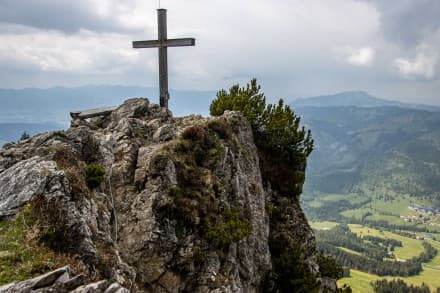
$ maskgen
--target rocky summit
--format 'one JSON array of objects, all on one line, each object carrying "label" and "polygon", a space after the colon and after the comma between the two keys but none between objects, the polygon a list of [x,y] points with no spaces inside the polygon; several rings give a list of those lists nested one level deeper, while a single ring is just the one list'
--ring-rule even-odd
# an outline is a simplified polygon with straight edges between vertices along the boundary
[{"label": "rocky summit", "polygon": [[[292,268],[291,277],[300,286],[318,291],[336,291],[335,281],[322,275],[317,260],[314,235],[305,218],[297,198],[282,195],[264,179],[258,151],[254,143],[252,130],[246,119],[237,112],[225,112],[222,116],[210,118],[195,116],[174,118],[170,111],[141,98],[127,100],[108,115],[84,121],[76,120],[68,130],[40,134],[16,143],[6,144],[0,151],[0,286],[0,292],[270,292],[281,279],[276,277],[277,268],[287,264]],[[296,166],[304,172],[305,166]]]}]

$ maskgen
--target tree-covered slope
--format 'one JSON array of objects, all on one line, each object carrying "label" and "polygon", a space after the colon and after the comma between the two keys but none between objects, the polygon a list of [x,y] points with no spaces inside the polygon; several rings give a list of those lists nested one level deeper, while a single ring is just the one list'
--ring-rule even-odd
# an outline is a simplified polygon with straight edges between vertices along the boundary
[{"label": "tree-covered slope", "polygon": [[336,192],[367,191],[378,191],[391,194],[399,193],[433,197],[438,194],[440,187],[439,177],[440,173],[440,113],[396,107],[374,107],[337,106],[333,107],[301,107],[294,109],[302,116],[302,121],[312,130],[315,142],[315,149],[310,157],[306,185],[307,191],[318,191],[326,193]]}]

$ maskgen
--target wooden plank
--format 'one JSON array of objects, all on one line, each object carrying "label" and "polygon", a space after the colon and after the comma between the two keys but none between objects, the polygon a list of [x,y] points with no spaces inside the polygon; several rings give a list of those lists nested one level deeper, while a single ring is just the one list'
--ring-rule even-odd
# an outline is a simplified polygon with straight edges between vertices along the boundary
[{"label": "wooden plank", "polygon": [[188,46],[195,46],[195,38],[178,38],[174,39],[167,39],[165,43],[167,47],[171,47]]},{"label": "wooden plank", "polygon": [[157,40],[139,41],[133,41],[133,48],[137,49],[142,48],[152,48],[169,47],[190,46],[195,46],[195,38],[178,38],[174,39],[170,39],[161,41]]},{"label": "wooden plank", "polygon": [[107,115],[114,111],[117,107],[115,106],[110,106],[112,107],[107,107],[91,109],[84,110],[82,111],[70,112],[71,117],[74,118],[86,119],[94,117],[103,116]]}]

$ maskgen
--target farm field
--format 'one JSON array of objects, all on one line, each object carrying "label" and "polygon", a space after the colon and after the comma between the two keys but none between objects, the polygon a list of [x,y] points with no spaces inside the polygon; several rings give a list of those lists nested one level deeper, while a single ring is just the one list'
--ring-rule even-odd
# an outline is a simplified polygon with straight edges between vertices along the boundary
[{"label": "farm field", "polygon": [[321,230],[330,229],[338,225],[338,223],[337,222],[325,221],[323,222],[309,222],[310,226],[314,229]]},{"label": "farm field", "polygon": [[401,236],[397,234],[386,231],[381,231],[376,229],[363,226],[355,224],[349,224],[350,230],[360,236],[364,236],[369,235],[384,238],[394,239],[402,242],[403,247],[396,247],[394,253],[398,259],[408,260],[413,257],[417,256],[424,251],[422,244],[422,241],[406,237]]},{"label": "farm field", "polygon": [[[388,260],[404,261],[419,256],[424,250],[423,242],[427,242],[439,252],[431,261],[422,264],[423,269],[418,275],[405,277],[401,276],[380,276],[353,269],[349,270],[351,274],[349,278],[343,278],[338,281],[338,286],[345,284],[350,285],[354,292],[373,292],[370,282],[385,278],[390,280],[395,279],[403,279],[407,284],[419,285],[426,283],[434,293],[440,286],[440,228],[430,223],[439,223],[439,216],[418,213],[408,208],[411,204],[428,205],[422,200],[417,200],[409,196],[404,196],[396,199],[370,198],[354,194],[323,194],[308,201],[307,197],[303,203],[312,228],[318,230],[330,230],[339,224],[348,225],[350,231],[362,238],[367,235],[384,239],[393,239],[401,242],[403,247],[395,246],[392,252],[395,257]],[[347,247],[337,246],[340,250],[350,254],[363,255]],[[417,222],[405,221],[400,216],[416,216]],[[325,214],[321,218],[319,213],[326,212],[330,209],[336,210],[336,214]],[[396,231],[395,227],[402,227],[401,231]],[[313,203],[313,207],[308,206],[309,202]],[[423,237],[422,241],[415,237]],[[380,227],[374,224],[382,223]]]}]

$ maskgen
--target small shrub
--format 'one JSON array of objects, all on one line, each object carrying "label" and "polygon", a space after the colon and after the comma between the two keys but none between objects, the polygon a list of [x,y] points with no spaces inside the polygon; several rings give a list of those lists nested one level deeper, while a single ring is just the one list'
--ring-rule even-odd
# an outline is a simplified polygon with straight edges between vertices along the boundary
[{"label": "small shrub", "polygon": [[74,166],[77,161],[77,155],[70,150],[69,148],[62,146],[58,146],[50,148],[50,151],[54,153],[53,158],[53,160],[57,163],[57,167],[60,169],[65,169]]},{"label": "small shrub", "polygon": [[24,131],[21,136],[20,139],[20,141],[25,140],[29,138],[30,138],[30,136],[28,132],[26,131]]},{"label": "small shrub", "polygon": [[231,139],[232,135],[231,127],[227,122],[225,119],[214,119],[216,120],[212,120],[208,123],[208,127],[218,134],[219,137],[223,139]]},{"label": "small shrub", "polygon": [[98,187],[104,179],[105,172],[105,168],[100,164],[91,164],[86,166],[84,170],[85,172],[85,178],[87,186],[91,189],[94,189]]},{"label": "small shrub", "polygon": [[201,141],[205,140],[206,135],[205,130],[203,127],[194,125],[196,126],[191,126],[185,129],[182,134],[182,138],[185,139],[196,141]]},{"label": "small shrub", "polygon": [[207,224],[206,238],[213,244],[218,247],[225,247],[242,239],[250,235],[253,229],[251,224],[248,220],[241,218],[236,210],[228,210],[223,213],[223,217],[220,219],[220,223],[215,225]]}]

